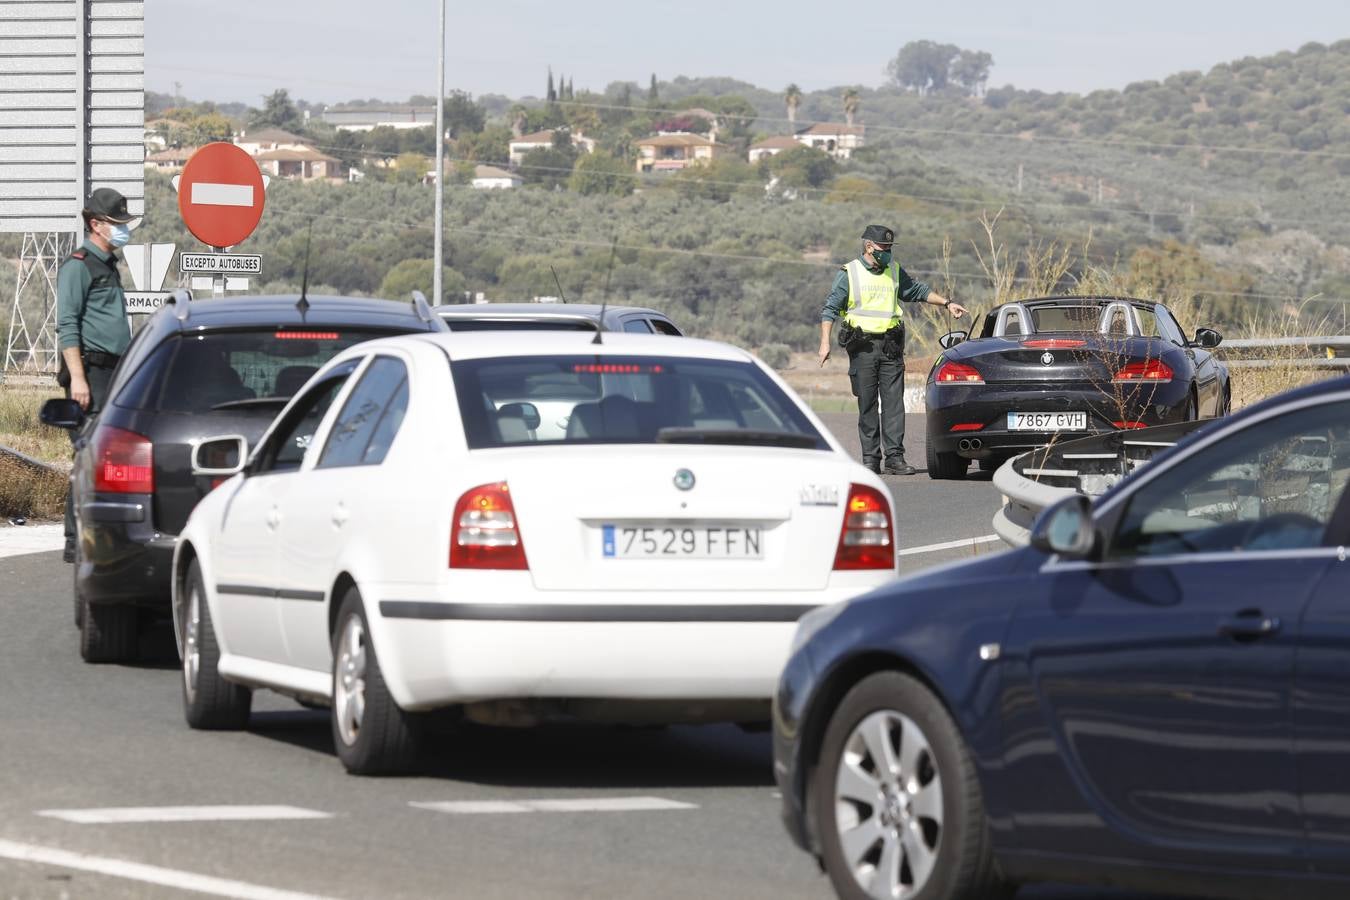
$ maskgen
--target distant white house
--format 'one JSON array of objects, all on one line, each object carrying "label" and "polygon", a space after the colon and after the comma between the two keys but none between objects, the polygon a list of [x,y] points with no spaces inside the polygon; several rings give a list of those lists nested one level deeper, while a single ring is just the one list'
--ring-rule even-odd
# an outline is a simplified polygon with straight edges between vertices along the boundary
[{"label": "distant white house", "polygon": [[792,136],[779,135],[757,142],[748,149],[748,159],[749,163],[755,163],[766,157],[771,157],[786,150],[798,148],[802,144]]},{"label": "distant white house", "polygon": [[261,153],[279,150],[297,150],[309,148],[307,140],[284,130],[275,128],[263,128],[255,131],[244,130],[234,139],[234,143],[250,155],[256,157]]},{"label": "distant white house", "polygon": [[803,145],[820,149],[838,159],[849,159],[853,150],[861,148],[864,144],[864,126],[833,123],[817,123],[795,134],[795,139]]},{"label": "distant white house", "polygon": [[323,120],[338,130],[349,131],[367,131],[379,127],[402,129],[434,127],[436,114],[435,106],[409,106],[405,105],[376,108],[366,107],[326,107],[322,114]]},{"label": "distant white house", "polygon": [[183,148],[170,148],[146,155],[144,162],[144,168],[171,173],[181,172],[187,161],[198,148],[193,146]]},{"label": "distant white house", "polygon": [[[551,130],[546,130],[521,136],[510,141],[508,146],[510,163],[511,167],[518,167],[522,162],[525,155],[533,150],[540,149],[548,149],[553,147],[555,131]],[[572,145],[582,151],[589,153],[594,152],[596,141],[580,133],[570,134]]]},{"label": "distant white house", "polygon": [[496,167],[484,165],[477,165],[471,184],[474,189],[507,189],[519,187],[523,180],[519,175]]}]

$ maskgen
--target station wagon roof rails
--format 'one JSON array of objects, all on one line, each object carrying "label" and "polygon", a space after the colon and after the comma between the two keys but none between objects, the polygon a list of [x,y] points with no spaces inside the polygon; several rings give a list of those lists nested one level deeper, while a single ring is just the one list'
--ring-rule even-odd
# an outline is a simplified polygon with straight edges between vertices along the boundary
[{"label": "station wagon roof rails", "polygon": [[440,317],[433,313],[425,295],[419,290],[412,290],[411,295],[411,301],[414,312],[418,319],[430,325],[434,326],[434,330],[443,331],[449,331],[448,327]]}]

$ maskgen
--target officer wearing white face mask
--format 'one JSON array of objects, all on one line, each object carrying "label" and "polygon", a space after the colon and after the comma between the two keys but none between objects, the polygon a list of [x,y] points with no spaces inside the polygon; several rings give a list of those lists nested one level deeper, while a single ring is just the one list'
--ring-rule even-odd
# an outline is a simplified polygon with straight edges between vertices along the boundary
[{"label": "officer wearing white face mask", "polygon": [[[131,233],[128,224],[136,218],[128,213],[126,199],[112,188],[99,188],[90,195],[82,212],[88,237],[59,268],[57,291],[58,298],[57,319],[60,360],[59,382],[90,416],[103,408],[114,370],[131,338],[115,250],[127,244]],[[75,520],[68,496],[66,514],[66,560],[73,561]]]}]

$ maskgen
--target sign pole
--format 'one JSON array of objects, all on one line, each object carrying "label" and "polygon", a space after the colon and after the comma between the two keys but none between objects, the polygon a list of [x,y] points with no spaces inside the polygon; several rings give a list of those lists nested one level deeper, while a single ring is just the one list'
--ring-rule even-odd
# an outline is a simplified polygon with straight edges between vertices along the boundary
[{"label": "sign pole", "polygon": [[438,84],[436,114],[436,168],[434,210],[433,304],[438,306],[443,303],[443,210],[445,170],[444,161],[444,117],[445,79],[445,34],[446,0],[440,0],[438,39]]}]

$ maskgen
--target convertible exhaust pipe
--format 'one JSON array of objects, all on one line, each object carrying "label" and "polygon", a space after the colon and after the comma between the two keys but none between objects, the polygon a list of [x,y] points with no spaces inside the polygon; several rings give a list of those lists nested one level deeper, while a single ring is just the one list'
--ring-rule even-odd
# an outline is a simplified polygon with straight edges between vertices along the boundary
[{"label": "convertible exhaust pipe", "polygon": [[960,451],[969,451],[971,448],[971,444],[972,442],[968,439],[961,439],[958,443],[958,447]]},{"label": "convertible exhaust pipe", "polygon": [[974,450],[978,450],[982,448],[982,440],[977,438],[969,440],[969,449]]}]

